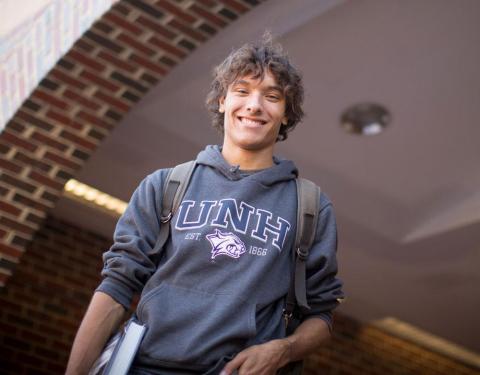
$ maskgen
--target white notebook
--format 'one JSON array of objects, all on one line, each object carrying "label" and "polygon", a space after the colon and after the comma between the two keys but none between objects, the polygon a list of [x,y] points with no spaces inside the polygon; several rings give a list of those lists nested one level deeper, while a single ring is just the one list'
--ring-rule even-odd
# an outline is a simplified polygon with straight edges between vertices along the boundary
[{"label": "white notebook", "polygon": [[133,321],[130,321],[125,329],[125,333],[117,344],[105,370],[103,375],[126,375],[128,372],[136,354],[146,330],[146,326]]}]

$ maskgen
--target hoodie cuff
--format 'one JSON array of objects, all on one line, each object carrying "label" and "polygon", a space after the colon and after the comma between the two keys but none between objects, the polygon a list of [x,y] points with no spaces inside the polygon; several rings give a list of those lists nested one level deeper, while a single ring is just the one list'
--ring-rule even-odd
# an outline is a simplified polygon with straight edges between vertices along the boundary
[{"label": "hoodie cuff", "polygon": [[333,313],[330,311],[325,311],[327,312],[323,312],[306,316],[305,316],[304,320],[307,320],[313,318],[318,318],[323,320],[327,325],[330,333],[332,333],[333,327]]},{"label": "hoodie cuff", "polygon": [[95,291],[99,291],[109,295],[111,297],[118,303],[122,305],[126,310],[129,310],[131,306],[131,302],[133,297],[133,293],[131,290],[109,278],[105,278],[97,288]]}]

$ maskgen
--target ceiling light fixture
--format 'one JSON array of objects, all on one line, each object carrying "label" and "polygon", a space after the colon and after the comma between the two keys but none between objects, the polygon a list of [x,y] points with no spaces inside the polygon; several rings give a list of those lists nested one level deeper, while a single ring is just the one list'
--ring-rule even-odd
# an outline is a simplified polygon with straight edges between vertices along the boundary
[{"label": "ceiling light fixture", "polygon": [[414,343],[433,351],[449,357],[480,370],[480,355],[452,342],[434,335],[413,325],[410,324],[393,317],[387,317],[382,319],[377,320],[370,323],[371,325],[398,337]]},{"label": "ceiling light fixture", "polygon": [[127,203],[123,201],[98,190],[90,186],[80,182],[74,179],[70,179],[64,186],[64,195],[75,200],[93,207],[101,209],[117,217],[123,214],[127,206]]},{"label": "ceiling light fixture", "polygon": [[375,135],[380,133],[391,123],[391,116],[387,109],[379,104],[371,103],[360,103],[347,108],[343,113],[341,117],[341,125],[347,132],[362,135]]}]

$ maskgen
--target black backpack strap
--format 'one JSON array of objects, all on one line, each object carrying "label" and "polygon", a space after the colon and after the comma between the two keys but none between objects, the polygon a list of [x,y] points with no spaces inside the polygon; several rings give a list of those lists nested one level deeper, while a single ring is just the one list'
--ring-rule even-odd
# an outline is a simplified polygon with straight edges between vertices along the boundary
[{"label": "black backpack strap", "polygon": [[318,220],[320,188],[314,183],[304,178],[296,178],[297,192],[297,227],[294,245],[294,249],[295,267],[286,301],[284,316],[287,324],[292,315],[295,308],[297,306],[304,310],[309,310],[306,294],[306,261],[308,257],[310,248],[313,244]]},{"label": "black backpack strap", "polygon": [[196,164],[196,161],[190,161],[185,163],[178,165],[171,169],[167,176],[164,186],[163,192],[160,222],[161,222],[160,231],[152,254],[158,255],[168,239],[170,232],[170,227],[169,222],[179,206],[183,198]]}]

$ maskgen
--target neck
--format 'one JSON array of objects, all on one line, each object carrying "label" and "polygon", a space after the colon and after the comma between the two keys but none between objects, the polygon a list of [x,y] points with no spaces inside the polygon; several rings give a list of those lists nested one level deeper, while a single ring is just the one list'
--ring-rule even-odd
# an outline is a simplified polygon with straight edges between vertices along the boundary
[{"label": "neck", "polygon": [[226,161],[231,165],[239,165],[241,170],[256,170],[268,168],[273,165],[273,149],[259,150],[246,150],[234,148],[231,148],[224,144],[222,148],[222,154]]}]

